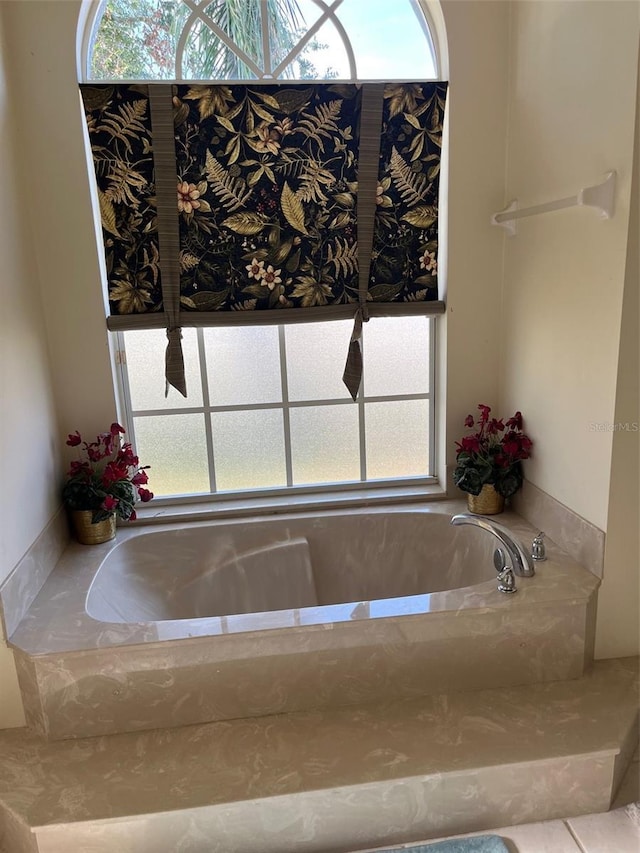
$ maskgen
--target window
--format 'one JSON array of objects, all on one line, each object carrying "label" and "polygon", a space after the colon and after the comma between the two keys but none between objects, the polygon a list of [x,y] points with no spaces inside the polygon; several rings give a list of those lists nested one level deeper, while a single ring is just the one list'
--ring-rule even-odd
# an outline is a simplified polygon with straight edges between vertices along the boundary
[{"label": "window", "polygon": [[[157,365],[163,358],[166,334],[157,329],[117,332],[116,336],[121,400],[129,433],[140,456],[152,466],[154,492],[159,497],[217,494],[257,494],[267,490],[302,492],[330,487],[353,489],[368,484],[426,483],[433,480],[434,356],[435,318],[426,316],[372,318],[363,328],[363,381],[355,404],[340,379],[353,323],[341,320],[300,324],[183,329],[183,348],[189,394],[186,400],[172,388],[167,397]],[[87,80],[164,80],[339,79],[433,79],[436,75],[433,46],[423,12],[411,1],[390,4],[384,0],[257,0],[243,4],[243,18],[233,18],[235,4],[222,0],[110,0],[99,7],[84,51]]]}]

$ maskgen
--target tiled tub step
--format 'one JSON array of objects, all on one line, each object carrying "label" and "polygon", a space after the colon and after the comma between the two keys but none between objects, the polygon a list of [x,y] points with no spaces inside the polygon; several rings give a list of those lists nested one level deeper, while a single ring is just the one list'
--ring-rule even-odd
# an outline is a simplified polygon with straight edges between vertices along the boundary
[{"label": "tiled tub step", "polygon": [[322,853],[336,853],[534,821],[607,810],[637,741],[638,659],[597,662],[589,675],[573,681],[454,693],[375,705],[221,722],[187,727],[47,743],[26,730],[0,732],[0,822],[4,831],[4,853],[113,853]]}]

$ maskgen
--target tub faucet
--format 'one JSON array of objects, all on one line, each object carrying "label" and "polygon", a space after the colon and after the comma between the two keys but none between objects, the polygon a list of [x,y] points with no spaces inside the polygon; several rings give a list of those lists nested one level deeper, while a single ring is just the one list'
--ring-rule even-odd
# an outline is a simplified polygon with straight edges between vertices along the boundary
[{"label": "tub faucet", "polygon": [[511,559],[512,567],[515,574],[521,577],[530,577],[534,575],[534,566],[529,555],[506,527],[485,517],[463,513],[452,517],[451,524],[455,525],[468,524],[477,526],[492,534],[499,540]]}]

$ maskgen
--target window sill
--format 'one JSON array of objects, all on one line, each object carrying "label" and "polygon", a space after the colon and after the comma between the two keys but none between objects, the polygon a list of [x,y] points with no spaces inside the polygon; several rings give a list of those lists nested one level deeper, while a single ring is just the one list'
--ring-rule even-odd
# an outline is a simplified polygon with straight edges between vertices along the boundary
[{"label": "window sill", "polygon": [[204,501],[196,503],[167,505],[160,507],[148,506],[137,510],[137,520],[134,525],[164,524],[175,521],[202,521],[267,515],[366,507],[404,503],[424,502],[447,499],[446,491],[438,484],[426,485],[354,490],[349,492],[339,491],[293,496],[267,496],[256,498],[220,500],[216,502]]}]

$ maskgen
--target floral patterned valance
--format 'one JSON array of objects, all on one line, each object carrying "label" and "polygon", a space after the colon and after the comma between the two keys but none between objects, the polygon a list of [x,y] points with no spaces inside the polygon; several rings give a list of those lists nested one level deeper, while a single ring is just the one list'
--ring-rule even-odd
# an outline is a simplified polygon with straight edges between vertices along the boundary
[{"label": "floral patterned valance", "polygon": [[[343,316],[393,303],[429,313],[439,310],[437,268],[438,191],[446,83],[332,83],[247,85],[81,84],[95,170],[104,240],[112,328],[211,324],[242,311],[242,321],[265,322],[264,310],[277,311],[277,322],[322,316]],[[361,106],[366,98],[382,101],[373,121]],[[364,157],[375,158],[369,165],[370,181],[364,179]],[[169,262],[173,265],[175,282],[167,289]],[[158,156],[161,138],[170,160]],[[159,99],[169,120],[160,123]],[[363,200],[371,222],[364,229]],[[166,238],[167,220],[176,240]]]},{"label": "floral patterned valance", "polygon": [[[273,85],[173,86],[181,310],[187,312],[302,308],[358,302],[357,192],[362,84]],[[440,154],[446,83],[396,83],[385,86],[380,137],[380,159],[368,300],[388,303],[437,300],[437,213]],[[120,315],[163,311],[162,266],[156,223],[153,140],[149,103],[150,84],[81,85],[95,166],[104,235],[111,314]]]}]

